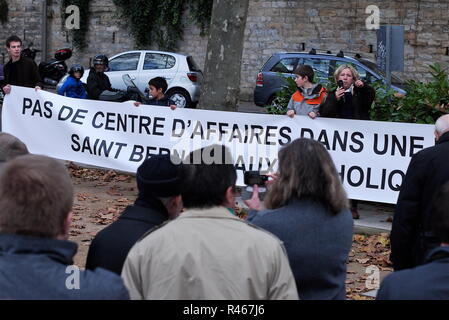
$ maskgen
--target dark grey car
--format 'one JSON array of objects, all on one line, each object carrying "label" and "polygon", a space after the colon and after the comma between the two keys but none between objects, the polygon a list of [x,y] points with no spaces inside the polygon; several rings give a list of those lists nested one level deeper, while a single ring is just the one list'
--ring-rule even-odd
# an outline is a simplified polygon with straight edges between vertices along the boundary
[{"label": "dark grey car", "polygon": [[[302,64],[309,65],[314,69],[316,80],[323,84],[329,82],[329,77],[332,77],[334,72],[340,65],[347,64],[353,65],[357,70],[363,82],[372,83],[379,80],[386,83],[386,75],[372,62],[365,59],[338,55],[317,53],[296,52],[294,53],[277,53],[271,56],[261,69],[257,76],[256,85],[254,92],[254,101],[256,105],[260,106],[276,104],[276,93],[286,86],[286,82],[279,74],[280,72],[283,76],[290,77],[294,77],[293,73],[297,66]],[[405,94],[403,81],[392,75],[392,88],[400,93]]]}]

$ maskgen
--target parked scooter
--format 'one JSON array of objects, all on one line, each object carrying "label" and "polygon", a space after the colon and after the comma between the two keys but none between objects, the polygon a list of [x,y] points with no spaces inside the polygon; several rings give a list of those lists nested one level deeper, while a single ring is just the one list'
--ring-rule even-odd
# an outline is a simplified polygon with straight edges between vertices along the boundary
[{"label": "parked scooter", "polygon": [[123,74],[122,79],[127,87],[127,91],[121,90],[111,91],[107,90],[103,91],[99,96],[99,100],[105,101],[118,102],[122,102],[126,101],[133,100],[141,102],[146,99],[145,94],[141,92],[128,74]]},{"label": "parked scooter", "polygon": [[65,48],[59,50],[54,53],[54,58],[47,62],[41,62],[39,65],[39,73],[41,78],[46,85],[56,86],[61,78],[68,72],[68,68],[65,62],[67,60],[72,56],[72,50],[69,48]]},{"label": "parked scooter", "polygon": [[[68,69],[65,60],[68,60],[72,55],[72,51],[69,47],[55,51],[54,58],[49,61],[41,61],[38,67],[39,74],[44,84],[52,86],[56,86],[60,79],[67,73]],[[22,56],[29,58],[35,62],[36,54],[42,50],[33,48],[33,43],[29,42],[28,47],[22,51]]]},{"label": "parked scooter", "polygon": [[36,57],[37,53],[41,52],[41,50],[33,48],[33,42],[29,42],[27,48],[23,49],[21,53],[22,57],[26,57],[34,61]]}]

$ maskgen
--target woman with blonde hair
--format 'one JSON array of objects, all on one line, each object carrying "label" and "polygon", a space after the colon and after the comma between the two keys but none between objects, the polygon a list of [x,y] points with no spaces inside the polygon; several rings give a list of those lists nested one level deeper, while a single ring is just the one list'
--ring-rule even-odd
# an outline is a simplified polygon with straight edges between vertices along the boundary
[{"label": "woman with blonde hair", "polygon": [[[320,116],[323,117],[364,120],[370,120],[370,110],[376,94],[374,88],[360,80],[357,70],[351,65],[348,64],[339,66],[334,74],[334,78],[338,86],[335,90],[331,91],[327,96],[325,101],[320,108]],[[359,215],[357,207],[359,203],[355,200],[351,200],[351,211],[354,219],[359,219]]]},{"label": "woman with blonde hair", "polygon": [[265,206],[270,210],[258,211],[262,209],[258,194],[258,189],[255,185],[253,197],[245,202],[251,209],[248,221],[269,231],[281,239],[284,243],[297,286],[300,299],[345,299],[346,264],[352,244],[352,235],[353,221],[348,208],[348,201],[339,176],[330,155],[321,143],[313,140],[301,138],[294,141],[279,151],[279,170],[274,180],[270,182],[265,200]]},{"label": "woman with blonde hair", "polygon": [[357,70],[352,65],[342,65],[334,72],[334,78],[338,86],[335,90],[331,91],[328,95],[325,102],[321,105],[320,112],[321,117],[325,117],[349,119],[370,120],[369,112],[372,104],[375,98],[375,90],[369,85],[360,80]]}]

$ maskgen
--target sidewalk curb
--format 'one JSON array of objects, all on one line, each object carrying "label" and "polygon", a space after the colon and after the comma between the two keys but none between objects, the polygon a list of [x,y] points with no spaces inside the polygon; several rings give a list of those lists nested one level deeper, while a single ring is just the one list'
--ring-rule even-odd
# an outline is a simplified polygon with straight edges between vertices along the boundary
[{"label": "sidewalk curb", "polygon": [[384,233],[390,233],[390,230],[386,229],[377,228],[365,226],[362,226],[354,225],[353,232],[353,234],[361,234],[372,235],[376,235]]}]

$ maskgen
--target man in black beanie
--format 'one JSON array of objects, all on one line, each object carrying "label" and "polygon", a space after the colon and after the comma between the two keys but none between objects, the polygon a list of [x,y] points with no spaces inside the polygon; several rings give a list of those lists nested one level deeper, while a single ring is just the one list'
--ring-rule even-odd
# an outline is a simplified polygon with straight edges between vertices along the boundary
[{"label": "man in black beanie", "polygon": [[178,216],[182,209],[180,169],[180,165],[173,164],[169,155],[155,155],[145,160],[139,167],[136,174],[136,178],[139,194],[134,204],[126,208],[119,219],[98,233],[90,245],[86,263],[86,269],[93,270],[98,267],[107,269],[120,275],[125,260],[130,249],[146,232],[170,219],[174,219]]}]

